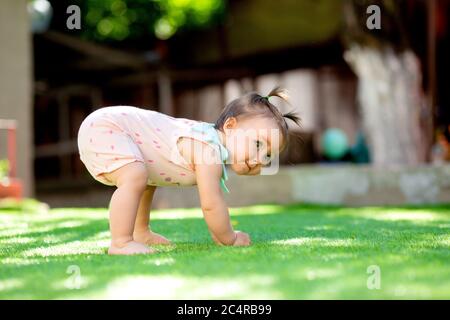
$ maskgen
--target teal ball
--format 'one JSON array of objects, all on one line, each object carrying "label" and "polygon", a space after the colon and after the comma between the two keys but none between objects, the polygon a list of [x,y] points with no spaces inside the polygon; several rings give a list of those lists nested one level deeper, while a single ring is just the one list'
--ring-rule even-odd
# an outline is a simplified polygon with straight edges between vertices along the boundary
[{"label": "teal ball", "polygon": [[348,141],[346,134],[342,130],[335,128],[330,128],[332,129],[327,129],[322,137],[321,141],[322,149],[325,155],[329,158],[333,160],[337,160],[343,157],[347,152],[349,148]]}]

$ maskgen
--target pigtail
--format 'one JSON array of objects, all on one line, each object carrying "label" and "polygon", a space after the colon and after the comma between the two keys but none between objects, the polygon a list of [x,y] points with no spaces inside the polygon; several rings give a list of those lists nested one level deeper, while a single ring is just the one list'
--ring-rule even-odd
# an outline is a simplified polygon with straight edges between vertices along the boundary
[{"label": "pigtail", "polygon": [[[285,120],[286,125],[286,119],[289,119],[295,123],[300,129],[301,127],[301,118],[298,114],[293,111],[289,111],[289,112],[282,115]],[[301,131],[295,131],[291,132],[291,134],[294,138],[298,140],[303,144],[305,143]]]},{"label": "pigtail", "polygon": [[283,88],[279,86],[276,87],[270,91],[271,92],[267,95],[267,99],[273,96],[279,97],[280,98],[290,105],[291,105],[290,101],[289,92],[288,90]]},{"label": "pigtail", "polygon": [[287,112],[289,113],[282,114],[283,117],[289,119],[294,122],[299,126],[301,126],[301,119],[296,112],[292,111]]},{"label": "pigtail", "polygon": [[[279,86],[278,86],[273,89],[270,92],[267,96],[267,101],[270,97],[275,96],[280,98],[283,100],[292,107],[292,105],[290,101],[289,91],[286,89]],[[283,120],[289,119],[295,123],[300,127],[301,125],[301,119],[299,115],[295,112],[293,111],[289,111],[288,113],[282,114],[283,118],[286,118]]]}]

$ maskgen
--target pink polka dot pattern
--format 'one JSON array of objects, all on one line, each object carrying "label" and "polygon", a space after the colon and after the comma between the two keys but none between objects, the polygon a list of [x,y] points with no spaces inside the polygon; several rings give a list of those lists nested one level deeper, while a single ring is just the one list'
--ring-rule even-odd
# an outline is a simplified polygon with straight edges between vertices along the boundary
[{"label": "pink polka dot pattern", "polygon": [[[168,117],[162,113],[125,106],[115,106],[107,107],[85,121],[82,139],[78,139],[81,159],[89,169],[94,178],[99,177],[101,173],[111,170],[135,161],[143,162],[151,178],[146,181],[150,185],[173,186],[192,185],[196,182],[192,166],[187,167],[183,161],[175,161],[171,153],[176,146],[174,142],[174,136],[184,135],[188,136],[193,133],[190,126],[194,125],[200,122],[189,119],[179,119]],[[196,137],[202,138],[196,131]]]}]

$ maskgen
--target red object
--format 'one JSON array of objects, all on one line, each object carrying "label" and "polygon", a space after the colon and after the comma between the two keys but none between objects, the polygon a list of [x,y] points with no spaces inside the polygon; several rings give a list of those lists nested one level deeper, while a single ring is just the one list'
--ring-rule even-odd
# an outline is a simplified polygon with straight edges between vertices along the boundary
[{"label": "red object", "polygon": [[0,120],[0,129],[7,129],[7,147],[8,159],[9,167],[8,178],[0,181],[0,198],[13,197],[17,199],[21,199],[22,197],[23,186],[21,180],[16,178],[17,171],[16,170],[17,166],[16,161],[16,135],[17,125],[16,121],[12,120]]},{"label": "red object", "polygon": [[22,199],[22,193],[23,189],[21,180],[15,179],[7,179],[9,180],[0,181],[0,198],[4,198],[11,197],[18,199]]},{"label": "red object", "polygon": [[7,141],[8,139],[8,152],[9,172],[9,177],[11,178],[15,178],[16,176],[16,127],[12,127],[14,128],[8,128]]}]

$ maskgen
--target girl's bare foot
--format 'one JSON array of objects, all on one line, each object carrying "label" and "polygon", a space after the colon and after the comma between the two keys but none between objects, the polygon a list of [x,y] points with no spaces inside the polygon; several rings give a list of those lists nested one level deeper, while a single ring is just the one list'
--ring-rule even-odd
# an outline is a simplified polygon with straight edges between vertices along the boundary
[{"label": "girl's bare foot", "polygon": [[171,244],[171,243],[168,239],[161,235],[148,230],[147,230],[139,232],[135,231],[133,235],[133,239],[137,242],[148,245],[167,245]]},{"label": "girl's bare foot", "polygon": [[122,247],[118,247],[111,245],[108,251],[109,256],[110,255],[125,255],[144,254],[149,254],[157,252],[155,249],[150,248],[147,246],[141,243],[139,243],[135,241],[131,241],[127,243]]}]

